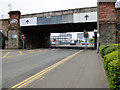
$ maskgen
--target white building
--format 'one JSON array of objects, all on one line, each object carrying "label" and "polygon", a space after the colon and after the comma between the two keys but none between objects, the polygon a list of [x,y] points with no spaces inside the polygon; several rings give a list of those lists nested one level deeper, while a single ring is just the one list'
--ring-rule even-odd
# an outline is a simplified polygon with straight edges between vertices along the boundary
[{"label": "white building", "polygon": [[116,2],[115,6],[118,7],[120,7],[120,1]]}]

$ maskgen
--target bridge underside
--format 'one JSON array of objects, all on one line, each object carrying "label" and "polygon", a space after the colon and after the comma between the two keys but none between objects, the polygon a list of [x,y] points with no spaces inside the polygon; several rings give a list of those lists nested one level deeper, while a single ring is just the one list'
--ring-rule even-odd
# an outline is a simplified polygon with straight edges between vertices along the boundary
[{"label": "bridge underside", "polygon": [[87,23],[77,23],[61,24],[46,25],[34,26],[27,26],[21,27],[21,31],[23,35],[24,34],[26,38],[25,41],[25,47],[28,48],[38,48],[45,47],[49,47],[50,43],[49,44],[50,38],[50,33],[55,33],[70,32],[83,32],[84,30],[89,31],[94,31],[94,29],[97,29],[97,22],[91,22]]},{"label": "bridge underside", "polygon": [[83,30],[92,31],[95,29],[97,29],[97,22],[89,22],[87,23],[74,23],[64,24],[60,24],[46,25],[32,26],[27,26],[21,27],[22,31],[26,31],[26,29],[28,33],[30,30],[31,30],[35,32],[37,32],[34,30],[45,31],[52,33],[56,33],[67,32],[83,32]]}]

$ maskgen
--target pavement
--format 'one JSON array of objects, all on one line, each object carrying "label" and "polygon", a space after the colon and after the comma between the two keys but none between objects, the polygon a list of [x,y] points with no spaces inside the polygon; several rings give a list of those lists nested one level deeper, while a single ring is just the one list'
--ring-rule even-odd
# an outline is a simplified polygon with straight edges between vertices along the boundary
[{"label": "pavement", "polygon": [[[30,52],[26,50],[25,51],[12,51],[12,52],[9,51],[11,54],[9,54],[5,57],[3,58],[3,88],[49,88],[109,88],[108,80],[106,75],[105,72],[101,56],[99,56],[101,55],[96,53],[96,50],[88,50],[70,49],[35,49],[37,50],[33,50]],[[10,56],[14,54],[16,53],[16,55],[11,57],[8,56],[10,55]],[[20,52],[22,52],[22,56],[20,53]]]},{"label": "pavement", "polygon": [[77,54],[73,57],[56,67],[54,68],[50,71],[40,76],[26,84],[23,85],[23,88],[109,88],[108,80],[106,75],[105,72],[101,56],[98,54],[97,54],[95,50],[86,50]]}]

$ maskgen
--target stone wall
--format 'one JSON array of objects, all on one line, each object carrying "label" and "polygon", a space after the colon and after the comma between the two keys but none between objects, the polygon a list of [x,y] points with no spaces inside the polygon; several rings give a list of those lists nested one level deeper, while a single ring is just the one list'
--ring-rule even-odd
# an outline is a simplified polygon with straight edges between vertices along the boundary
[{"label": "stone wall", "polygon": [[116,8],[117,21],[117,29],[118,31],[117,36],[118,34],[117,40],[118,38],[118,43],[120,43],[120,7],[118,8]]},{"label": "stone wall", "polygon": [[3,31],[7,37],[7,33],[9,25],[9,19],[2,19],[4,20],[0,20],[0,30],[4,30]]}]

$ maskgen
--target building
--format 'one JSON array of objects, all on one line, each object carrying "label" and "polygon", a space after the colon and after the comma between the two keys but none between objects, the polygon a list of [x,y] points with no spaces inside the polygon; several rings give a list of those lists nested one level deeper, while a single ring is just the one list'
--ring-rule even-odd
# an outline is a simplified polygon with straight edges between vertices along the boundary
[{"label": "building", "polygon": [[120,7],[120,1],[116,2],[115,6],[118,7]]},{"label": "building", "polygon": [[72,34],[67,34],[67,38],[68,36],[71,40],[72,38]]},{"label": "building", "polygon": [[57,36],[51,36],[50,39],[52,42],[57,42],[55,41],[60,42],[66,42],[67,41],[69,37]]},{"label": "building", "polygon": [[83,40],[83,33],[77,33],[77,39],[82,40]]},{"label": "building", "polygon": [[60,33],[60,36],[66,37],[66,33]]}]

